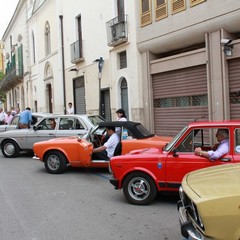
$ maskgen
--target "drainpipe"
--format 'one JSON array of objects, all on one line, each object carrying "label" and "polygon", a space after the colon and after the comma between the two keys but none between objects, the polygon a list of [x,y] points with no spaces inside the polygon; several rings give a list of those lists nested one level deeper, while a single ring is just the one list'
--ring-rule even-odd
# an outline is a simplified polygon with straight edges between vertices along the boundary
[{"label": "drainpipe", "polygon": [[64,115],[66,112],[66,96],[65,81],[65,65],[64,50],[64,45],[63,24],[63,15],[60,15],[59,18],[60,18],[61,30],[61,42],[62,46],[61,44],[62,54],[62,71],[63,87],[63,92],[64,108]]}]

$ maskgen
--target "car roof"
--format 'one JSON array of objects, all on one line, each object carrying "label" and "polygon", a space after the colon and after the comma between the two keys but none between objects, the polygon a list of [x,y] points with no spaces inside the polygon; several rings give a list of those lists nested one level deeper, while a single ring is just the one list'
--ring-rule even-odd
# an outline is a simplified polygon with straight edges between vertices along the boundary
[{"label": "car roof", "polygon": [[[114,121],[110,122],[100,122],[98,126],[101,127],[122,127],[126,128],[131,131],[132,134],[138,139],[142,139],[154,136],[154,134],[150,133],[142,124],[138,122],[126,121]],[[143,128],[145,133],[142,132]],[[141,126],[141,129],[138,127]],[[146,134],[147,133],[149,134]]]},{"label": "car roof", "polygon": [[209,127],[207,126],[212,127],[216,126],[221,127],[225,127],[236,126],[240,126],[240,121],[238,120],[227,120],[225,121],[209,121],[193,122],[189,123],[189,127]]},{"label": "car roof", "polygon": [[138,125],[141,125],[141,123],[129,121],[113,121],[109,122],[100,122],[99,125],[101,127],[122,127],[131,128]]}]

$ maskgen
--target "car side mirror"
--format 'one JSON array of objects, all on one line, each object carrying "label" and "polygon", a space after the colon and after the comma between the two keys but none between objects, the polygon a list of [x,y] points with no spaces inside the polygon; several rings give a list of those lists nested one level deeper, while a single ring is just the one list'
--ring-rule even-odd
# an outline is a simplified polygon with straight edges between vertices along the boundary
[{"label": "car side mirror", "polygon": [[177,153],[177,149],[175,147],[173,150],[173,155],[174,157],[178,157],[179,155]]}]

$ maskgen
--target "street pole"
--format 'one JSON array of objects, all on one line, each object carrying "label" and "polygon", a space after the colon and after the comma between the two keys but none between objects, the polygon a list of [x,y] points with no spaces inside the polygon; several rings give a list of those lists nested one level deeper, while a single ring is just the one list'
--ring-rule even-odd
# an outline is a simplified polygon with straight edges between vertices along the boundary
[{"label": "street pole", "polygon": [[98,73],[99,85],[99,116],[101,116],[101,81],[102,73],[100,72]]}]

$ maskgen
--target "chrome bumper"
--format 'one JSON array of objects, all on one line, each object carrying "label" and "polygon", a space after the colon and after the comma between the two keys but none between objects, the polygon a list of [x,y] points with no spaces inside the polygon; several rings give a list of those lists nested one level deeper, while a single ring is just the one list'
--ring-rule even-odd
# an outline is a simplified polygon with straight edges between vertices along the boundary
[{"label": "chrome bumper", "polygon": [[179,220],[180,222],[181,232],[184,237],[189,240],[213,240],[211,239],[206,237],[200,232],[195,228],[191,221],[188,220],[187,214],[185,209],[183,206],[181,201],[179,201],[178,204]]}]

